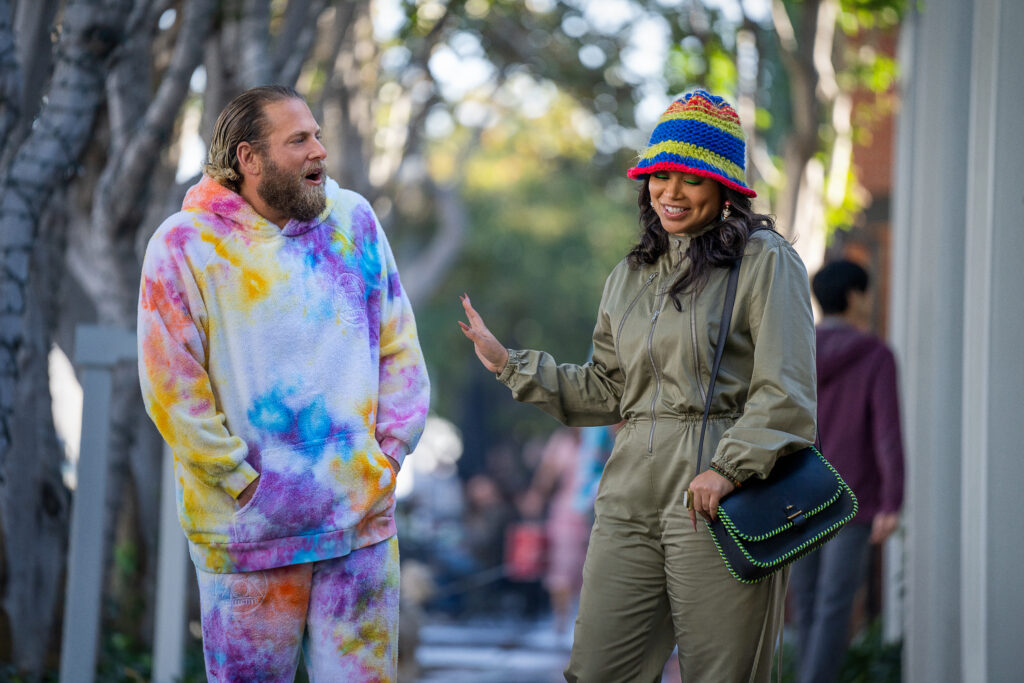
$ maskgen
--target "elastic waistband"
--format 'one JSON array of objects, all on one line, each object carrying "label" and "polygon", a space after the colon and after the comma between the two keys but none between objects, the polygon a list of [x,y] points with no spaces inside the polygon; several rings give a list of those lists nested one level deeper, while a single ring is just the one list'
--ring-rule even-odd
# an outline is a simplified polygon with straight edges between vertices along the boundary
[{"label": "elastic waistband", "polygon": [[[671,420],[688,423],[701,423],[703,418],[703,413],[665,414],[652,416],[647,415],[630,417],[627,421],[631,424],[635,424],[641,422],[649,422],[656,418],[659,420]],[[717,421],[734,421],[741,417],[743,413],[733,412],[711,412],[708,417],[708,422]]]}]

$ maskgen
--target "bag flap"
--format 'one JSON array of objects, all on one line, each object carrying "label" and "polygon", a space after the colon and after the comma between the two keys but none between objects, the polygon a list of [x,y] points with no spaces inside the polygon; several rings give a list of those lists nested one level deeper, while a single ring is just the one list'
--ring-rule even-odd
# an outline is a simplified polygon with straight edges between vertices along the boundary
[{"label": "bag flap", "polygon": [[801,524],[839,499],[846,485],[835,470],[816,449],[810,447],[789,455],[779,457],[767,480],[749,479],[738,489],[723,500],[718,509],[724,524],[741,537],[749,541],[764,540],[793,526]]}]

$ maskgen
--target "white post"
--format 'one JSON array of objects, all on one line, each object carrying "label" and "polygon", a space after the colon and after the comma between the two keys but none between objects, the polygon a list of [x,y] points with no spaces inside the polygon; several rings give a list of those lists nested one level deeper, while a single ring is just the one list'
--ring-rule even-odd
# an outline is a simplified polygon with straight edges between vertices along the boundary
[{"label": "white post", "polygon": [[1020,361],[1021,338],[1024,333],[1024,271],[1020,265],[1024,239],[1020,227],[1024,163],[1021,154],[1024,137],[1020,124],[1024,95],[1024,44],[1019,37],[1024,26],[1024,5],[1018,0],[974,0],[971,71],[968,89],[971,117],[965,166],[970,169],[966,190],[965,300],[969,302],[964,323],[964,395],[962,419],[963,475],[961,481],[961,647],[963,662],[961,681],[1021,681],[1020,653],[1024,623],[1024,595],[1018,579],[1024,558],[1019,519],[1019,421],[1024,370]]},{"label": "white post", "polygon": [[960,540],[962,467],[969,467],[961,450],[963,328],[965,307],[974,303],[964,301],[965,194],[971,170],[966,162],[969,121],[966,84],[970,83],[972,3],[958,0],[934,0],[907,14],[901,39],[908,39],[909,61],[901,62],[903,102],[900,113],[899,165],[894,195],[893,290],[894,298],[892,336],[901,371],[907,465],[905,515],[906,592],[902,679],[908,683],[957,683],[961,682],[961,549]]},{"label": "white post", "polygon": [[156,600],[156,619],[154,639],[154,655],[152,677],[153,683],[172,683],[182,678],[185,641],[186,603],[188,569],[187,548],[177,515],[175,480],[172,451],[164,444],[161,488],[159,540]]},{"label": "white post", "polygon": [[100,603],[103,574],[103,539],[111,390],[111,370],[115,364],[136,358],[135,335],[127,330],[82,325],[76,329],[74,360],[82,371],[83,407],[81,450],[77,468],[77,486],[72,502],[71,529],[60,670],[60,683],[90,683],[94,680],[96,665]]}]

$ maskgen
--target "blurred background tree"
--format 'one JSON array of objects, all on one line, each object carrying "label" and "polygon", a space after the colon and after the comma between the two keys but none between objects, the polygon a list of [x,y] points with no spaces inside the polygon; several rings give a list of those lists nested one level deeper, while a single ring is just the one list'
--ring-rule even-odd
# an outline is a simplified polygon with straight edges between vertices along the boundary
[{"label": "blurred background tree", "polygon": [[[903,8],[900,0],[381,0],[0,0],[0,424],[0,659],[35,673],[54,663],[66,546],[74,446],[58,438],[51,407],[50,368],[55,348],[71,356],[75,324],[92,321],[133,329],[141,258],[147,239],[194,182],[217,112],[242,89],[269,81],[297,86],[324,127],[330,175],[369,198],[395,245],[406,288],[413,297],[435,390],[434,409],[459,425],[465,438],[464,471],[485,468],[485,453],[497,443],[521,443],[552,428],[548,418],[511,402],[474,361],[456,326],[458,293],[468,291],[503,342],[549,349],[562,361],[584,362],[603,279],[636,238],[635,187],[623,177],[658,116],[676,94],[698,85],[735,100],[749,136],[752,180],[783,232],[813,249],[828,229],[851,223],[864,200],[849,157],[858,132],[850,97],[868,87],[880,111],[890,106],[896,64],[873,46],[874,30],[895,25]],[[151,632],[161,443],[142,409],[134,366],[115,372],[108,511],[108,622],[147,641]]]}]

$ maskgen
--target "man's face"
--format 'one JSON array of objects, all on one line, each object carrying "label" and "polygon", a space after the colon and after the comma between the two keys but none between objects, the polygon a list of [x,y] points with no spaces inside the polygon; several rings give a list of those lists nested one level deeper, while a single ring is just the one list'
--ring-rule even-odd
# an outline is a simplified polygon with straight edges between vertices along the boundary
[{"label": "man's face", "polygon": [[264,111],[267,118],[268,130],[260,156],[262,168],[256,190],[260,198],[272,209],[292,219],[303,221],[311,220],[321,213],[326,205],[324,184],[325,178],[323,163],[327,153],[320,141],[320,129],[305,102],[298,99],[285,99],[266,105]]}]

